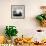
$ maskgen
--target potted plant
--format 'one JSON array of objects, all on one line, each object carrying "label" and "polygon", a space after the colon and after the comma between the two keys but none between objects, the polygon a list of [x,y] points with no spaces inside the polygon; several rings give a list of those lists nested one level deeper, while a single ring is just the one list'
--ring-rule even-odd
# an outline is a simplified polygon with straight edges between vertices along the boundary
[{"label": "potted plant", "polygon": [[10,42],[12,37],[13,36],[17,36],[18,31],[17,30],[15,26],[6,26],[5,33],[8,38],[8,42]]},{"label": "potted plant", "polygon": [[46,6],[42,6],[40,7],[42,10],[42,14],[36,16],[36,19],[39,20],[39,21],[41,25],[41,26],[46,27]]}]

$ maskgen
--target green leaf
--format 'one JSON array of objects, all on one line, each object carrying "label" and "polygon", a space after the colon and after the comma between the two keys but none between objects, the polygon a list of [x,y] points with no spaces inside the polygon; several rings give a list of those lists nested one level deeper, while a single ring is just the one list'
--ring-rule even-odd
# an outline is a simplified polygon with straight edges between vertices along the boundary
[{"label": "green leaf", "polygon": [[[18,32],[16,28],[15,26],[11,26],[7,26],[6,31],[5,29],[6,33],[5,31],[6,36],[10,37],[15,36],[16,36]],[[15,27],[15,29],[13,28],[14,27]]]},{"label": "green leaf", "polygon": [[40,21],[44,20],[44,18],[40,15],[39,15],[35,18]]}]

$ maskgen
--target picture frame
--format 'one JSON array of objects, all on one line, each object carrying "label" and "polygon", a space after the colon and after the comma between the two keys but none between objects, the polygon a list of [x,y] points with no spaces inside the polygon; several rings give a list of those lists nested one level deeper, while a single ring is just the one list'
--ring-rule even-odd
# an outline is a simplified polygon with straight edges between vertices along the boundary
[{"label": "picture frame", "polygon": [[24,19],[25,17],[25,5],[11,5],[11,18],[14,19]]}]

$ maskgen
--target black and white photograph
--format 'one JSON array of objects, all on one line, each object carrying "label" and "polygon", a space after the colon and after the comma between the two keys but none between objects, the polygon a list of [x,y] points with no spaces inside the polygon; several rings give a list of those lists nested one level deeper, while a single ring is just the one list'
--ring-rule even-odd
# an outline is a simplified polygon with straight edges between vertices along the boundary
[{"label": "black and white photograph", "polygon": [[25,6],[23,5],[11,5],[11,18],[14,19],[24,19],[25,17]]}]

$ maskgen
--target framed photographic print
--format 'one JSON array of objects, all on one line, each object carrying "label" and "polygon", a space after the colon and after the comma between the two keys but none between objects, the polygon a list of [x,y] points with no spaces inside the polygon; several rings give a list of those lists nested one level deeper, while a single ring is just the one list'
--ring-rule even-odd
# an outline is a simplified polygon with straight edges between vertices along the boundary
[{"label": "framed photographic print", "polygon": [[25,17],[25,6],[23,5],[11,5],[11,18],[14,19],[24,19]]}]

